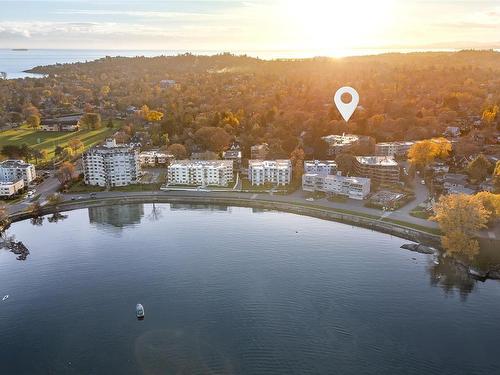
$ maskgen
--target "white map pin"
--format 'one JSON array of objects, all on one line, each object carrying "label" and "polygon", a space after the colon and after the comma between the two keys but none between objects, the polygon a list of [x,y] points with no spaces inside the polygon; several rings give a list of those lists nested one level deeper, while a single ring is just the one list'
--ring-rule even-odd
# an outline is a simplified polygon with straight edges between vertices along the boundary
[{"label": "white map pin", "polygon": [[[358,105],[359,101],[359,95],[355,89],[351,87],[345,86],[337,90],[334,96],[334,101],[337,108],[346,122],[348,121],[356,109]],[[351,95],[351,102],[345,104],[342,100],[342,96],[345,92]]]}]

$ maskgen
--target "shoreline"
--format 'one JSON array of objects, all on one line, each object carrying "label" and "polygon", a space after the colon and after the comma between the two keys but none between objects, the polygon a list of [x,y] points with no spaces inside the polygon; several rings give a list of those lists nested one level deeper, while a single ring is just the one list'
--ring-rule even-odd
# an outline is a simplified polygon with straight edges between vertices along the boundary
[{"label": "shoreline", "polygon": [[[341,212],[325,207],[321,207],[295,202],[284,202],[273,200],[256,199],[237,197],[224,197],[179,195],[175,196],[152,194],[135,195],[99,198],[89,198],[72,201],[65,201],[57,206],[43,205],[38,216],[93,207],[125,204],[158,203],[213,204],[242,207],[266,209],[319,218],[373,230],[436,248],[441,250],[440,235],[434,234],[387,221],[349,213]],[[28,219],[37,216],[30,212],[21,211],[8,215],[11,223]]]}]

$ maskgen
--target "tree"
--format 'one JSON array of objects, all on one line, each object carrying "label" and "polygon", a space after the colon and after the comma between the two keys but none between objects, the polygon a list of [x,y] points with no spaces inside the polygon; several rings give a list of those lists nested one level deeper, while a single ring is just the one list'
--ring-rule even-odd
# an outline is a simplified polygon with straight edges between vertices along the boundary
[{"label": "tree", "polygon": [[162,120],[163,116],[164,116],[162,112],[151,110],[152,111],[148,111],[146,115],[146,120],[152,122],[158,122]]},{"label": "tree", "polygon": [[492,106],[484,110],[482,116],[482,120],[486,122],[489,125],[494,122],[500,112],[500,109],[498,105],[494,105],[496,106]]},{"label": "tree", "polygon": [[3,230],[8,223],[9,221],[9,216],[8,209],[6,204],[2,202],[0,202],[0,231]]},{"label": "tree", "polygon": [[435,157],[442,159],[444,159],[448,158],[452,150],[452,146],[451,142],[447,139],[443,137],[440,137],[436,138],[432,138],[431,141],[437,146],[436,151]]},{"label": "tree", "polygon": [[80,122],[80,124],[85,127],[89,130],[96,130],[101,128],[102,124],[100,115],[96,113],[94,113],[88,112],[90,113],[86,113],[81,117]]},{"label": "tree", "polygon": [[123,144],[127,143],[130,139],[130,137],[127,133],[123,131],[118,131],[114,136],[115,141],[119,144]]},{"label": "tree", "polygon": [[490,214],[483,205],[480,199],[473,196],[462,194],[442,195],[434,207],[434,216],[430,219],[438,223],[444,235],[442,238],[442,244],[448,254],[472,259],[476,256],[479,248],[479,243],[474,238],[478,230],[486,227]]},{"label": "tree", "polygon": [[224,129],[215,127],[210,127],[206,126],[202,127],[195,132],[195,139],[199,145],[203,146],[205,149],[210,150],[215,152],[219,152],[223,151],[228,148],[232,138]]},{"label": "tree", "polygon": [[492,166],[490,162],[486,158],[483,154],[479,154],[473,161],[471,161],[467,167],[467,172],[470,178],[476,182],[482,182],[490,173]]},{"label": "tree", "polygon": [[57,207],[60,203],[61,204],[64,200],[60,194],[58,193],[54,193],[50,195],[49,195],[47,199],[49,204]]},{"label": "tree", "polygon": [[58,145],[58,146],[55,147],[54,151],[54,155],[57,157],[61,155],[64,149],[64,148]]},{"label": "tree", "polygon": [[342,153],[336,157],[336,161],[339,171],[341,171],[343,175],[347,176],[354,172],[354,164],[356,159],[354,155],[347,153]]},{"label": "tree", "polygon": [[22,151],[19,146],[13,145],[6,145],[2,147],[1,154],[9,158],[18,158],[22,156]]},{"label": "tree", "polygon": [[424,140],[418,142],[411,146],[408,152],[408,159],[410,163],[414,165],[418,168],[424,168],[433,162],[439,153],[439,146],[435,143],[430,140]]},{"label": "tree", "polygon": [[38,129],[40,126],[41,120],[40,122],[40,117],[37,115],[33,114],[28,117],[26,121],[28,125],[29,126],[34,129]]},{"label": "tree", "polygon": [[84,144],[80,139],[74,138],[76,139],[72,139],[68,142],[68,146],[75,152],[77,152],[83,150],[84,146]]},{"label": "tree", "polygon": [[68,161],[62,163],[59,169],[56,174],[57,177],[59,181],[63,184],[64,184],[72,180],[75,173],[75,165]]},{"label": "tree", "polygon": [[495,194],[488,192],[484,191],[476,194],[475,197],[477,199],[481,202],[484,208],[488,211],[489,215],[488,225],[493,225],[500,216],[500,194]]},{"label": "tree", "polygon": [[166,133],[161,136],[161,143],[166,146],[168,145],[170,141],[169,138],[168,134]]},{"label": "tree", "polygon": [[492,176],[494,189],[494,193],[500,193],[500,161],[497,161],[495,166],[494,171]]},{"label": "tree", "polygon": [[107,123],[107,128],[112,129],[114,126],[113,120],[111,119],[109,119]]},{"label": "tree", "polygon": [[292,183],[294,187],[298,187],[301,185],[302,177],[304,169],[304,162],[305,154],[302,148],[297,147],[291,154],[290,158],[292,165]]},{"label": "tree", "polygon": [[106,85],[105,85],[101,87],[100,92],[101,96],[105,97],[106,95],[107,97],[110,92],[110,87]]},{"label": "tree", "polygon": [[67,160],[71,159],[74,155],[75,154],[74,150],[70,147],[66,147],[62,150],[61,155],[61,157],[66,160]]},{"label": "tree", "polygon": [[167,150],[170,154],[174,155],[175,159],[179,160],[186,159],[187,157],[187,151],[184,145],[180,144],[171,144],[167,149]]},{"label": "tree", "polygon": [[41,213],[41,205],[39,201],[35,201],[29,206],[28,210],[33,216],[38,217]]}]

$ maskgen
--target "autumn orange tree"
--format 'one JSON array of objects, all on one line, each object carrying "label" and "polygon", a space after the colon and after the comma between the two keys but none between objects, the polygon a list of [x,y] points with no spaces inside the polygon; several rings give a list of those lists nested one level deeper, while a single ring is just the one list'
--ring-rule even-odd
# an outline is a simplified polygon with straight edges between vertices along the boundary
[{"label": "autumn orange tree", "polygon": [[492,177],[493,181],[494,192],[496,193],[500,193],[500,161],[497,161]]},{"label": "autumn orange tree", "polygon": [[292,183],[294,187],[299,187],[301,184],[304,167],[304,162],[305,154],[302,148],[297,147],[291,154],[290,158],[292,165]]},{"label": "autumn orange tree", "polygon": [[479,197],[462,194],[452,195],[443,195],[434,206],[434,216],[430,219],[438,223],[444,235],[442,238],[442,245],[448,254],[469,259],[473,259],[479,252],[479,244],[475,237],[477,231],[486,227],[491,215],[491,214],[484,206],[481,199],[477,198]]},{"label": "autumn orange tree", "polygon": [[409,149],[408,154],[408,159],[415,167],[420,168],[425,168],[430,164],[437,158],[444,159],[448,157],[452,149],[451,143],[445,138],[441,137],[425,140],[420,141],[416,143]]},{"label": "autumn orange tree", "polygon": [[75,165],[68,161],[62,163],[59,169],[56,174],[57,177],[59,181],[63,184],[64,184],[72,180],[74,176],[75,172]]},{"label": "autumn orange tree", "polygon": [[475,159],[468,164],[467,168],[467,172],[472,181],[479,182],[483,181],[490,173],[492,166],[488,159],[482,154],[479,154]]}]

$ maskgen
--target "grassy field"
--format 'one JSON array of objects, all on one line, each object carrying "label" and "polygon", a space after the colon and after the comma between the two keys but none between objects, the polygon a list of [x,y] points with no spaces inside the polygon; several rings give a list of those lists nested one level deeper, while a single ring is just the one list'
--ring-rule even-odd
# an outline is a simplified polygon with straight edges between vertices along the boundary
[{"label": "grassy field", "polygon": [[[0,133],[0,148],[6,145],[14,145],[18,146],[25,144],[39,150],[46,150],[48,153],[48,160],[52,159],[54,155],[54,150],[56,146],[65,147],[70,140],[75,139],[80,139],[84,144],[85,150],[101,142],[107,137],[113,134],[116,130],[116,123],[114,128],[110,129],[106,127],[96,130],[81,130],[74,132],[51,132],[36,130],[23,126],[19,128],[2,131]],[[43,162],[41,159],[39,162]]]}]

